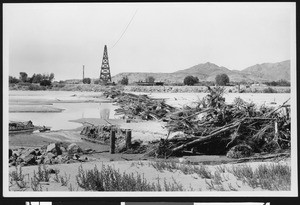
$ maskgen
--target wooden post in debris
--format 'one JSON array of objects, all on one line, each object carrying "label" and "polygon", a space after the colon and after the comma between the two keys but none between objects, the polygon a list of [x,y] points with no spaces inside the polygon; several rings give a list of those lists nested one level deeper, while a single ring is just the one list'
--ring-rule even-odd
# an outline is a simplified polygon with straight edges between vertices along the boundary
[{"label": "wooden post in debris", "polygon": [[112,128],[111,130],[110,143],[110,154],[114,154],[115,152],[115,138],[116,130]]},{"label": "wooden post in debris", "polygon": [[126,132],[126,147],[128,150],[131,146],[131,141],[132,131],[129,129],[127,129]]},{"label": "wooden post in debris", "polygon": [[285,109],[287,118],[288,120],[290,116],[288,107],[286,106]]},{"label": "wooden post in debris", "polygon": [[274,129],[275,133],[274,134],[274,141],[278,142],[278,124],[276,120],[275,119],[274,125]]}]

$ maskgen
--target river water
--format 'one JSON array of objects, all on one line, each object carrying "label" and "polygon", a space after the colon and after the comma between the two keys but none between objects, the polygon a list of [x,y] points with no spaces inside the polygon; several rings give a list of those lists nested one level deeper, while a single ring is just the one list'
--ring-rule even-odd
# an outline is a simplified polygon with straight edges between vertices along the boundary
[{"label": "river water", "polygon": [[[36,125],[43,125],[51,127],[51,130],[72,129],[80,127],[82,125],[75,122],[71,122],[68,120],[75,120],[83,118],[91,118],[114,119],[121,117],[115,115],[114,109],[119,108],[111,103],[95,102],[85,102],[75,103],[76,100],[81,99],[88,99],[95,100],[95,95],[99,101],[99,93],[89,92],[57,91],[51,92],[53,91],[10,91],[9,96],[10,102],[16,103],[16,100],[25,101],[43,100],[42,101],[54,100],[58,98],[63,101],[72,101],[75,97],[75,102],[52,103],[54,104],[49,106],[65,109],[61,112],[49,113],[35,112],[24,112],[16,113],[18,112],[9,113],[9,120],[22,121],[26,121],[31,120]],[[232,103],[235,97],[240,97],[249,102],[253,102],[259,104],[266,104],[272,106],[277,106],[281,104],[292,96],[288,93],[276,93],[272,94],[252,93],[229,93],[224,96],[227,103]],[[147,93],[150,97],[157,98],[164,98],[168,104],[175,106],[182,107],[182,105],[189,104],[192,102],[196,102],[208,94],[206,93]],[[135,94],[141,94],[140,92]]]},{"label": "river water", "polygon": [[44,113],[40,112],[31,112],[9,113],[9,120],[26,121],[30,120],[36,125],[43,125],[51,127],[51,130],[72,129],[77,128],[81,126],[81,124],[75,122],[71,122],[68,120],[74,120],[82,118],[93,118],[110,119],[114,119],[119,117],[115,116],[115,112],[114,110],[118,107],[109,103],[53,103],[53,107],[64,109],[62,112],[56,112],[52,113],[48,112]]}]

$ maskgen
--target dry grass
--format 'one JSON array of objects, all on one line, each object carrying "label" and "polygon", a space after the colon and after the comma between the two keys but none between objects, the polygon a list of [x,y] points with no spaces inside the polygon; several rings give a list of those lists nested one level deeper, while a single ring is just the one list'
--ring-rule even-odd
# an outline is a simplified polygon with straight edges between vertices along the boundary
[{"label": "dry grass", "polygon": [[[94,169],[84,170],[82,166],[79,167],[75,183],[70,180],[70,175],[66,174],[62,175],[58,169],[54,170],[49,169],[45,166],[40,166],[31,174],[24,175],[21,167],[16,167],[16,170],[11,171],[9,176],[10,190],[19,191],[47,191],[47,185],[54,183],[59,184],[62,189],[66,189],[70,191],[86,190],[87,191],[197,191],[201,190],[220,191],[237,191],[250,190],[259,191],[263,190],[278,191],[286,191],[291,190],[291,169],[288,164],[272,163],[267,163],[256,166],[242,165],[243,164],[233,165],[220,165],[216,166],[208,165],[195,165],[161,161],[154,162],[132,162],[131,167],[143,167],[149,170],[154,168],[162,173],[155,179],[149,179],[141,172],[128,173],[124,171],[120,171],[109,165],[103,165],[99,170],[95,165]],[[186,177],[177,178],[176,176],[183,176],[185,175],[191,175],[192,181],[189,188],[185,182],[179,180]]]},{"label": "dry grass", "polygon": [[277,191],[284,190],[291,190],[291,169],[289,165],[275,164],[264,165],[260,165],[255,169],[249,165],[237,166],[232,166],[232,168],[229,168],[223,165],[216,166],[214,172],[213,172],[203,165],[199,165],[181,164],[173,162],[157,161],[149,164],[156,169],[161,172],[168,171],[173,172],[179,169],[183,173],[187,175],[192,174],[196,174],[202,178],[204,178],[206,183],[209,190],[222,191],[236,191],[241,187],[237,184],[231,184],[228,175],[230,173],[238,180],[243,182],[243,184],[252,188],[253,189],[259,188],[265,190]]},{"label": "dry grass", "polygon": [[208,169],[203,165],[198,165],[182,164],[174,162],[158,161],[154,161],[156,162],[152,162],[149,164],[159,171],[162,172],[165,170],[172,172],[179,170],[183,172],[183,173],[187,175],[190,174],[196,174],[203,178],[210,179],[212,178],[212,175]]},{"label": "dry grass", "polygon": [[78,185],[85,190],[90,191],[184,191],[183,186],[173,178],[173,183],[167,183],[166,179],[163,182],[163,186],[161,185],[160,178],[157,178],[157,183],[151,183],[146,180],[143,174],[135,173],[128,174],[124,172],[122,173],[118,170],[115,169],[110,166],[105,166],[103,165],[100,172],[96,166],[91,170],[84,171],[80,165],[76,178]]}]

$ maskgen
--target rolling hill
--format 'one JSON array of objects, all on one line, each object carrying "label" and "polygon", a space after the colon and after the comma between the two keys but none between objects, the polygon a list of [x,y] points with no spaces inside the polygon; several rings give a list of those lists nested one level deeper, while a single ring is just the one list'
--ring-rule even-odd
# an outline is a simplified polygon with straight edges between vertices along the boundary
[{"label": "rolling hill", "polygon": [[189,68],[181,70],[171,73],[152,73],[130,72],[126,72],[118,74],[112,77],[113,82],[119,82],[123,77],[127,76],[129,80],[129,83],[141,81],[145,81],[148,76],[153,76],[156,81],[162,81],[166,83],[182,83],[184,78],[189,75],[192,75],[198,77],[200,81],[215,81],[216,75],[224,73],[227,74],[232,82],[239,82],[243,81],[250,82],[258,82],[275,81],[283,79],[284,80],[290,81],[290,60],[276,63],[269,63],[257,64],[239,71],[235,70],[231,70],[227,68],[208,62],[203,64],[199,64]]},{"label": "rolling hill", "polygon": [[273,80],[275,81],[283,79],[289,81],[290,81],[290,60],[285,61],[276,63],[269,63],[257,64],[253,66],[247,68],[241,71],[244,73],[252,76],[255,78],[259,79],[261,78],[266,79],[270,81]]}]

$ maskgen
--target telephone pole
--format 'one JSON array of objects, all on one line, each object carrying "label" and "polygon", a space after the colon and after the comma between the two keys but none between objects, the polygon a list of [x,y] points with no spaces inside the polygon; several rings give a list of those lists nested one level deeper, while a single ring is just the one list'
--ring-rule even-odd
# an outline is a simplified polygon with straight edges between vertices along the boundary
[{"label": "telephone pole", "polygon": [[83,64],[83,81],[85,77],[84,74],[84,68],[85,66]]}]

